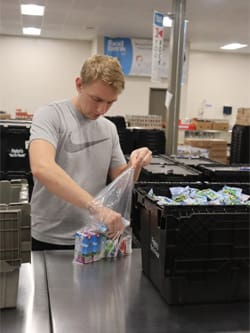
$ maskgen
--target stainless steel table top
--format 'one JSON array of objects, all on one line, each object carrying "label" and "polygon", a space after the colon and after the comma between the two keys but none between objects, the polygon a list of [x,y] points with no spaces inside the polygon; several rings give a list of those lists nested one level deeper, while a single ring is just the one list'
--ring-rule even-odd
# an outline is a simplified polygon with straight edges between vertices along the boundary
[{"label": "stainless steel table top", "polygon": [[50,301],[53,333],[59,333],[143,333],[212,333],[232,332],[243,333],[250,331],[249,320],[249,304],[245,303],[171,306],[167,305],[146,277],[142,274],[140,250],[135,249],[131,256],[125,257],[114,262],[110,261],[102,261],[91,264],[81,265],[72,263],[73,251],[46,251],[45,255]]},{"label": "stainless steel table top", "polygon": [[42,252],[34,252],[32,254],[31,263],[25,263],[20,266],[19,281],[17,304],[16,308],[10,309],[4,309],[0,310],[0,333],[50,333],[50,327],[49,306],[47,288],[46,272],[44,262],[44,256]]}]

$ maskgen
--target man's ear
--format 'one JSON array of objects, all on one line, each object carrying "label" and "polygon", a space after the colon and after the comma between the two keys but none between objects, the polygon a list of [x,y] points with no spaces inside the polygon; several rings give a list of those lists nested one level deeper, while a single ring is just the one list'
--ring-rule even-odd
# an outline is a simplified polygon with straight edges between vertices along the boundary
[{"label": "man's ear", "polygon": [[80,77],[78,77],[75,79],[75,83],[77,91],[80,92],[82,87],[82,82]]}]

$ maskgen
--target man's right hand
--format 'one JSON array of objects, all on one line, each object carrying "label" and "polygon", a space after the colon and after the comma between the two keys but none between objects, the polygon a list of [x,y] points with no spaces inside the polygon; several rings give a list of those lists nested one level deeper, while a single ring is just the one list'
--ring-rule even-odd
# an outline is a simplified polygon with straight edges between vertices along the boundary
[{"label": "man's right hand", "polygon": [[122,221],[122,215],[113,210],[107,207],[103,206],[96,202],[91,202],[88,207],[88,209],[91,214],[96,220],[97,221],[102,223],[105,224],[108,229],[106,233],[109,238],[115,238],[121,234],[122,234],[125,228],[124,224]]}]

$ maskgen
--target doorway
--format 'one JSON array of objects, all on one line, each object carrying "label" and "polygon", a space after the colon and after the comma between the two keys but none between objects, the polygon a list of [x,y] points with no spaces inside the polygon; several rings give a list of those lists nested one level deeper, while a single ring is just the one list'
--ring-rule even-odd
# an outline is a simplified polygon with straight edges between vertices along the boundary
[{"label": "doorway", "polygon": [[165,98],[167,89],[161,88],[150,88],[150,92],[149,109],[149,114],[154,115],[159,115],[162,117],[162,121],[165,122],[166,122],[166,115]]}]

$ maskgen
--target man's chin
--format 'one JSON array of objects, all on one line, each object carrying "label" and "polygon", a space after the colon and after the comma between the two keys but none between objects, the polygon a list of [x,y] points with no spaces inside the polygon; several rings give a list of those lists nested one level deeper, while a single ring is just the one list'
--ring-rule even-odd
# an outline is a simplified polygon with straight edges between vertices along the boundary
[{"label": "man's chin", "polygon": [[99,118],[101,116],[99,115],[91,115],[90,119],[93,120],[95,120]]},{"label": "man's chin", "polygon": [[97,115],[89,114],[84,116],[90,120],[95,120],[99,118],[100,116],[101,115]]}]

